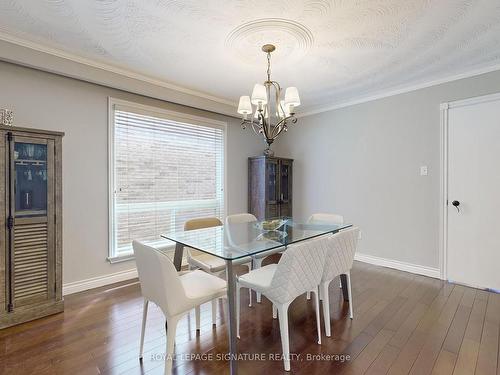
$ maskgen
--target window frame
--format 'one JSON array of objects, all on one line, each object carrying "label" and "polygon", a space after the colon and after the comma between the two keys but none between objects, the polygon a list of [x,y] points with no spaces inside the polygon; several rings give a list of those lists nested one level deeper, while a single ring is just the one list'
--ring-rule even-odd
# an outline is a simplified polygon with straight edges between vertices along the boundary
[{"label": "window frame", "polygon": [[[223,187],[223,208],[222,217],[224,221],[227,215],[227,143],[227,122],[216,120],[210,118],[188,114],[120,99],[108,97],[108,169],[108,255],[107,260],[111,263],[116,263],[135,259],[133,254],[128,255],[116,256],[114,246],[115,241],[114,220],[115,217],[114,200],[116,188],[115,183],[116,178],[115,173],[115,162],[114,158],[115,154],[114,146],[115,124],[115,111],[116,107],[136,113],[163,118],[167,120],[184,123],[191,125],[217,128],[222,130],[223,134],[223,176],[222,181]],[[172,245],[170,250],[173,252],[175,245]]]}]

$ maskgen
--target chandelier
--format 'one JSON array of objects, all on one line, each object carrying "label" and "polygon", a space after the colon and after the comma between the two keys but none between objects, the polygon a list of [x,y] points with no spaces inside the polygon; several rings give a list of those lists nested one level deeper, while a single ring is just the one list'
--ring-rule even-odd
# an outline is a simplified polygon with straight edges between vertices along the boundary
[{"label": "chandelier", "polygon": [[276,48],[274,45],[267,44],[262,47],[262,51],[267,54],[267,80],[262,84],[255,84],[251,97],[249,96],[241,96],[239,101],[238,112],[243,116],[241,125],[244,130],[249,125],[257,135],[262,134],[267,144],[264,154],[270,156],[274,154],[270,149],[271,145],[280,134],[288,130],[288,124],[297,122],[295,115],[295,108],[301,104],[297,87],[288,87],[285,91],[284,99],[282,99],[282,90],[278,82],[270,80],[271,70],[270,66],[271,54]]}]

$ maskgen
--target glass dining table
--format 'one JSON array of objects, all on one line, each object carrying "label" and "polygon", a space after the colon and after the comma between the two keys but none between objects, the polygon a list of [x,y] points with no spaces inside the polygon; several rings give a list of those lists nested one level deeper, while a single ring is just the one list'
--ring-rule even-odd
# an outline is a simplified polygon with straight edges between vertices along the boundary
[{"label": "glass dining table", "polygon": [[[313,223],[305,223],[288,218],[276,218],[263,222],[241,223],[187,231],[182,231],[161,235],[166,239],[175,242],[174,265],[180,272],[184,247],[189,247],[222,259],[226,262],[227,297],[229,317],[229,351],[228,356],[231,375],[237,374],[237,361],[236,312],[235,299],[236,277],[233,262],[246,257],[253,257],[274,252],[286,251],[287,246],[296,243],[324,235],[335,233],[352,225],[344,224],[340,225],[317,222]],[[346,288],[343,288],[345,300],[347,299]],[[341,277],[342,284],[345,285],[346,279]]]}]

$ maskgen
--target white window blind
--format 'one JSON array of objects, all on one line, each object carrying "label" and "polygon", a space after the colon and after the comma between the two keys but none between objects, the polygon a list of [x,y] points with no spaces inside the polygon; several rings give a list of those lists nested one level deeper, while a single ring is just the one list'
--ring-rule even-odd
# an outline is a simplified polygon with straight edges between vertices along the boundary
[{"label": "white window blind", "polygon": [[114,178],[112,224],[111,258],[130,256],[132,252],[131,244],[134,239],[152,243],[166,243],[159,235],[183,229],[185,221],[192,218],[214,216],[222,219],[224,211],[224,130],[223,126],[206,125],[175,121],[165,116],[138,110],[134,111],[114,105],[113,158]]}]

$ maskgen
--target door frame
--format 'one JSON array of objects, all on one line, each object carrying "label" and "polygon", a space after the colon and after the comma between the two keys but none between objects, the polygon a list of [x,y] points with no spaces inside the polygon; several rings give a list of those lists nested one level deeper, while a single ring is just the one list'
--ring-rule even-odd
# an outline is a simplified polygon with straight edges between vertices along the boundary
[{"label": "door frame", "polygon": [[454,108],[472,105],[492,101],[500,100],[500,93],[496,93],[454,101],[441,103],[440,106],[440,191],[439,210],[439,260],[440,278],[447,281],[447,267],[448,245],[448,174],[449,160],[448,156],[449,146],[449,124],[448,120],[449,110]]}]

